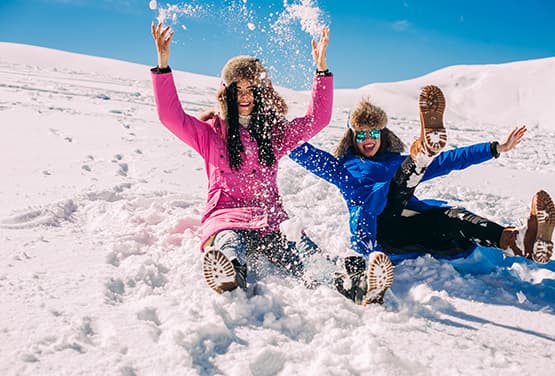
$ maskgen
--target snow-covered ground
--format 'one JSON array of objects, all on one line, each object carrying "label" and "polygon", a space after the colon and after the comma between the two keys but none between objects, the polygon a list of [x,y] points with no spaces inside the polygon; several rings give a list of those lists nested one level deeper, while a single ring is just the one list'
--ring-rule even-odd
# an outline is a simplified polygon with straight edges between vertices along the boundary
[{"label": "snow-covered ground", "polygon": [[[204,284],[197,232],[204,206],[206,182],[201,158],[167,131],[156,118],[148,66],[0,42],[0,179],[0,374],[5,375],[461,375],[552,375],[555,361],[555,262],[542,266],[521,259],[504,257],[497,250],[479,249],[466,260],[439,261],[426,256],[397,265],[394,283],[383,306],[358,307],[325,285],[311,291],[270,271],[256,276],[256,289],[216,295]],[[365,86],[357,90],[336,90],[333,121],[313,142],[329,151],[344,131],[347,110],[366,94],[390,114],[390,125],[408,144],[418,133],[416,98],[420,87],[430,82],[443,88],[448,101],[447,120],[450,147],[503,138],[512,127],[525,122],[529,127],[525,140],[514,151],[494,161],[421,185],[418,197],[444,199],[502,223],[522,225],[533,193],[541,187],[555,195],[555,110],[552,100],[555,89],[555,58],[502,65],[450,67],[415,80]],[[315,241],[331,254],[342,254],[348,246],[347,210],[337,191],[285,158],[280,167],[280,189],[295,226],[302,222]],[[193,114],[213,104],[219,78],[174,72],[184,108]],[[291,116],[304,113],[309,93],[282,90],[291,106]]]}]

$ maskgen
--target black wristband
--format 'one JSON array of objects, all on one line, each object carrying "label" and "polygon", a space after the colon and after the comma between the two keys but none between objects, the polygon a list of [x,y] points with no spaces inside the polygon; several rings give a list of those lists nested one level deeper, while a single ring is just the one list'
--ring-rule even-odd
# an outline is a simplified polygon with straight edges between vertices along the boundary
[{"label": "black wristband", "polygon": [[160,68],[157,66],[153,68],[151,68],[151,72],[157,74],[171,73],[171,69],[168,65],[166,68]]},{"label": "black wristband", "polygon": [[495,141],[494,141],[490,143],[490,149],[491,153],[494,158],[498,158],[500,155],[498,148],[499,142]]},{"label": "black wristband", "polygon": [[316,70],[316,75],[319,76],[332,76],[332,73],[328,70],[330,69],[327,69],[322,71],[320,70]]}]

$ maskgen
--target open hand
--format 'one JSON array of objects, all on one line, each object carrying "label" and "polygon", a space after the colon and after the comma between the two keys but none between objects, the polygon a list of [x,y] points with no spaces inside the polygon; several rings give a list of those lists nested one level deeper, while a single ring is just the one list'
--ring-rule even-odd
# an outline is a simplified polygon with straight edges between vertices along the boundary
[{"label": "open hand", "polygon": [[318,42],[314,39],[312,39],[312,54],[314,62],[317,67],[317,70],[321,71],[325,71],[327,68],[326,55],[326,51],[329,41],[329,34],[330,30],[329,27],[323,27],[320,38]]},{"label": "open hand", "polygon": [[157,26],[152,21],[151,29],[152,35],[155,41],[158,55],[158,68],[167,68],[168,66],[170,51],[169,45],[174,34],[169,25],[164,27],[162,22],[159,22]]},{"label": "open hand", "polygon": [[526,126],[522,126],[516,128],[511,131],[504,142],[499,144],[497,150],[499,153],[511,151],[515,146],[519,144],[522,139],[527,131]]}]

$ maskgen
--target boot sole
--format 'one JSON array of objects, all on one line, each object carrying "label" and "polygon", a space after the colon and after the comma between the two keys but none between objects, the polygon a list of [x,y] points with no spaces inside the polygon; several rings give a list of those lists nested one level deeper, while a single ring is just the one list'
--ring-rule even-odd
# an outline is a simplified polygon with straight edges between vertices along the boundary
[{"label": "boot sole", "polygon": [[392,263],[388,256],[381,252],[373,252],[368,259],[367,282],[367,295],[363,303],[365,305],[375,303],[383,304],[383,297],[385,293],[392,285],[394,278],[394,268]]},{"label": "boot sole", "polygon": [[447,136],[443,121],[443,116],[445,108],[445,98],[441,90],[437,87],[432,85],[427,85],[421,91],[419,97],[419,105],[423,142],[426,149],[430,155],[435,155],[445,147],[447,142]]},{"label": "boot sole", "polygon": [[549,262],[553,254],[553,244],[552,237],[555,226],[555,205],[552,199],[548,193],[542,190],[537,193],[534,198],[532,212],[536,214],[537,228],[536,240],[533,248],[532,259],[537,262],[543,264]]},{"label": "boot sole", "polygon": [[216,249],[211,249],[204,252],[203,265],[203,273],[205,280],[209,287],[213,289],[216,292],[220,294],[227,291],[232,291],[238,287],[236,280],[236,273],[230,260],[220,251]]}]

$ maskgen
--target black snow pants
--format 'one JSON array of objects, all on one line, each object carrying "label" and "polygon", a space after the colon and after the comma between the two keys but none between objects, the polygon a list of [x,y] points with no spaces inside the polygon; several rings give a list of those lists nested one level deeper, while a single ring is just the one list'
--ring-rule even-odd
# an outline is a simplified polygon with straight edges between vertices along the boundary
[{"label": "black snow pants", "polygon": [[425,169],[418,169],[410,156],[408,156],[397,171],[390,185],[387,205],[378,218],[377,240],[386,251],[397,254],[416,252],[421,252],[439,256],[455,256],[465,252],[474,244],[492,247],[498,247],[503,227],[485,218],[476,215],[462,208],[454,207],[437,207],[409,216],[401,215],[424,173]]}]

